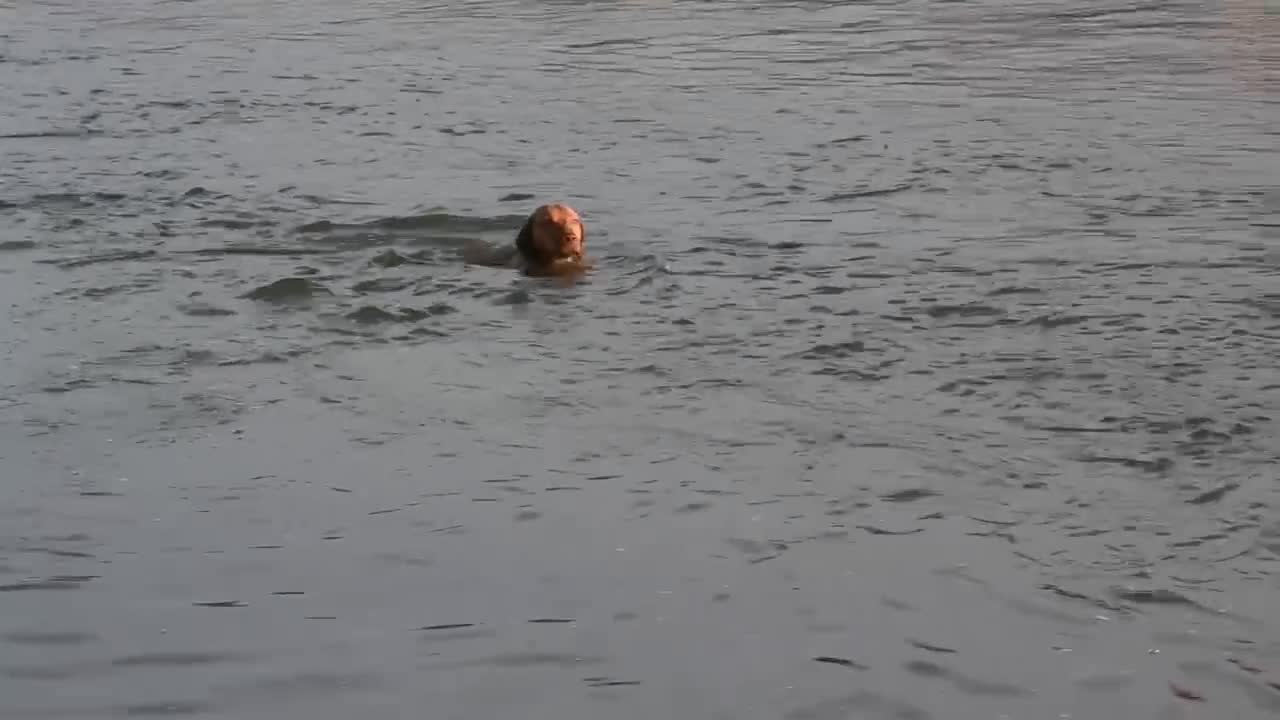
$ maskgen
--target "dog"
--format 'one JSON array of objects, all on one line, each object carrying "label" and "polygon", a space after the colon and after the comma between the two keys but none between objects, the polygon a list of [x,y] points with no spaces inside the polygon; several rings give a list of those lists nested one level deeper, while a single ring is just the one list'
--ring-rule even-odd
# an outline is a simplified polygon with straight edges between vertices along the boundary
[{"label": "dog", "polygon": [[479,240],[464,247],[463,256],[467,263],[494,267],[516,267],[531,276],[557,276],[577,274],[590,268],[591,264],[585,255],[586,232],[584,224],[578,212],[565,203],[550,203],[538,207],[530,214],[511,245],[497,247]]}]

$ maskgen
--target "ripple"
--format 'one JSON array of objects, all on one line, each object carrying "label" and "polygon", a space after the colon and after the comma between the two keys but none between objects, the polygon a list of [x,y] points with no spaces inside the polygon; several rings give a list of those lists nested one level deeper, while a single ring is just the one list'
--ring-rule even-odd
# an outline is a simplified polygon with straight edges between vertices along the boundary
[{"label": "ripple", "polygon": [[[677,715],[843,717],[1039,716],[1073,704],[1090,717],[1197,697],[1223,718],[1270,709],[1276,650],[1271,574],[1280,550],[1273,479],[1280,259],[1271,248],[1280,207],[1269,45],[1276,23],[1254,3],[1034,2],[697,4],[637,2],[320,3],[35,5],[0,30],[1,109],[4,338],[0,520],[6,713],[25,715],[278,713],[285,702],[319,715],[336,699],[372,716],[414,703],[441,715],[597,717],[604,701],[629,714],[658,698]],[[597,268],[572,285],[460,262],[467,242],[509,243],[534,205],[563,199],[583,211]],[[64,710],[46,696],[50,680],[73,681],[92,712]],[[1170,660],[1089,669],[1071,663],[1086,656]],[[658,696],[673,672],[706,693]],[[216,688],[217,708],[187,692]],[[110,672],[114,700],[90,676]],[[909,639],[891,629],[909,611]]]},{"label": "ripple", "polygon": [[46,632],[32,631],[17,631],[8,633],[2,637],[8,642],[21,645],[50,646],[69,646],[89,644],[101,640],[95,633],[78,631],[50,631]]},{"label": "ripple", "polygon": [[250,291],[241,297],[275,303],[287,303],[302,300],[307,300],[320,295],[333,295],[332,291],[320,283],[304,277],[293,277],[280,279]]}]

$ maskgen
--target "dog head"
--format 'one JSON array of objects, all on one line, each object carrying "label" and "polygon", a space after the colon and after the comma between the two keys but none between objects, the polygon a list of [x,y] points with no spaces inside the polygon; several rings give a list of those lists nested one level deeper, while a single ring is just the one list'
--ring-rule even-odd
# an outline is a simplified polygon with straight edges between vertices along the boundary
[{"label": "dog head", "polygon": [[560,202],[539,206],[531,214],[517,236],[516,247],[529,266],[543,268],[550,266],[558,261],[582,261],[585,251],[586,231],[580,216],[573,208]]}]

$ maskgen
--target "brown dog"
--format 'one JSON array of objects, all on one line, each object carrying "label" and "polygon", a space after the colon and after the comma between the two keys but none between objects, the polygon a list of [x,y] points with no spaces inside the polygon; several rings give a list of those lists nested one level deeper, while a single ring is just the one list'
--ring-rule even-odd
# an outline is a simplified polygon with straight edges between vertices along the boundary
[{"label": "brown dog", "polygon": [[538,276],[575,274],[591,267],[585,256],[585,227],[579,214],[567,204],[553,203],[540,206],[532,212],[519,232],[512,246],[497,247],[481,242],[472,243],[463,249],[464,259],[470,263],[496,267],[518,267],[527,274]]}]

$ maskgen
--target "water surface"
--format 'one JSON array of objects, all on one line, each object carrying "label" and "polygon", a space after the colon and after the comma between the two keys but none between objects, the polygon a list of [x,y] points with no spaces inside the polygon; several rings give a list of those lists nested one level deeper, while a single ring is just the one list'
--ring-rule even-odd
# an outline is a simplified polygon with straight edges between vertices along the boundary
[{"label": "water surface", "polygon": [[[573,718],[893,719],[1271,717],[1280,711],[1278,448],[1280,306],[1280,16],[1261,1],[1179,2],[991,0],[833,3],[647,2],[130,2],[19,3],[0,8],[0,302],[8,311],[0,373],[0,708],[6,718]],[[459,263],[458,247],[476,237],[505,243],[534,205],[564,199],[583,212],[600,270],[571,288]]]}]

